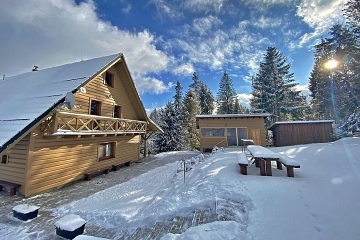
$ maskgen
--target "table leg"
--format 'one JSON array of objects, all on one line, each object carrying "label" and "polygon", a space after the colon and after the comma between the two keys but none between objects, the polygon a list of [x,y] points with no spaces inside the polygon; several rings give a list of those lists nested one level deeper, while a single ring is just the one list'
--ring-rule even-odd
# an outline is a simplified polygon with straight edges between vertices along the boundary
[{"label": "table leg", "polygon": [[265,167],[265,161],[263,160],[257,160],[260,168],[260,175],[262,176],[266,176]]},{"label": "table leg", "polygon": [[268,176],[272,176],[272,174],[271,161],[265,161],[265,165],[266,175]]}]

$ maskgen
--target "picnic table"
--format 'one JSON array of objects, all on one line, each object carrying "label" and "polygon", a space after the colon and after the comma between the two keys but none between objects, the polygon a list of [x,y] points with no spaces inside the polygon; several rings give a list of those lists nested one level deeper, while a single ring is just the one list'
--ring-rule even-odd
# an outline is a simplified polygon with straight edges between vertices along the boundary
[{"label": "picnic table", "polygon": [[[271,161],[275,161],[278,162],[276,163],[282,165],[279,161],[279,154],[276,153],[264,147],[256,145],[251,145],[247,146],[247,149],[250,153],[255,161],[255,165],[260,168],[260,174],[263,176],[272,176],[272,174]],[[278,169],[279,167],[279,165],[278,164]]]},{"label": "picnic table", "polygon": [[282,169],[282,164],[284,164],[287,169],[287,176],[290,177],[294,177],[294,168],[300,168],[300,164],[296,161],[290,158],[283,154],[276,153],[264,147],[256,145],[249,145],[251,146],[247,146],[247,149],[250,153],[255,161],[255,165],[260,168],[260,174],[263,176],[272,176],[271,160],[272,161],[276,161],[277,165],[277,169]]}]

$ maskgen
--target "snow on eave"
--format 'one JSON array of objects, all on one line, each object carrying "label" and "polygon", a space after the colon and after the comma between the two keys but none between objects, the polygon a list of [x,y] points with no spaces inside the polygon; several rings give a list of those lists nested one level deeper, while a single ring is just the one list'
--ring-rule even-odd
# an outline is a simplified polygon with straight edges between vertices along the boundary
[{"label": "snow on eave", "polygon": [[289,124],[308,124],[325,123],[333,123],[336,121],[334,120],[313,120],[309,121],[290,121],[276,122],[271,125],[268,129],[270,130],[276,126],[280,125]]},{"label": "snow on eave", "polygon": [[255,113],[253,114],[225,114],[207,115],[196,115],[196,118],[241,118],[258,117],[263,117],[265,118],[273,115],[269,113]]}]

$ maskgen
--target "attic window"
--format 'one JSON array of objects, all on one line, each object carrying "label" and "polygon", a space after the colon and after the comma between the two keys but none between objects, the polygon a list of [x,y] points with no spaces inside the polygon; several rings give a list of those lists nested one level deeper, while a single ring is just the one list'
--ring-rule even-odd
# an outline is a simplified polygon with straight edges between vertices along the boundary
[{"label": "attic window", "polygon": [[9,161],[9,155],[2,155],[1,159],[1,163],[3,164],[7,164]]},{"label": "attic window", "polygon": [[110,87],[114,87],[114,74],[110,73],[111,72],[106,72],[105,75],[104,84],[110,86]]}]

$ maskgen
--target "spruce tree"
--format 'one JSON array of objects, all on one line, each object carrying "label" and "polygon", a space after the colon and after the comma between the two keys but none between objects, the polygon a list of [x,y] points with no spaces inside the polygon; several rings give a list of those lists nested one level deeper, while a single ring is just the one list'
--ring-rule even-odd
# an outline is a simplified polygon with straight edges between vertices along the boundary
[{"label": "spruce tree", "polygon": [[201,82],[200,88],[200,92],[198,93],[197,94],[199,102],[200,108],[200,114],[212,114],[214,109],[214,97],[211,90],[208,87],[204,82]]},{"label": "spruce tree", "polygon": [[229,114],[233,113],[234,106],[235,102],[236,92],[233,86],[233,84],[232,80],[229,76],[225,71],[219,85],[219,90],[217,94],[217,113],[220,114]]},{"label": "spruce tree", "polygon": [[300,93],[301,92],[294,89],[299,84],[294,81],[294,74],[290,72],[291,63],[287,63],[287,59],[274,47],[268,47],[264,57],[265,61],[261,63],[257,74],[252,80],[252,93],[251,106],[254,111],[267,112],[271,113],[279,120],[285,120],[296,119],[301,116],[303,111],[305,111],[306,103]]},{"label": "spruce tree", "polygon": [[196,150],[200,148],[200,141],[199,132],[197,128],[196,127],[196,115],[200,113],[200,108],[198,100],[196,94],[193,90],[192,88],[189,88],[185,95],[184,100],[184,105],[185,113],[184,124],[183,124],[186,135],[187,144],[188,150]]},{"label": "spruce tree", "polygon": [[164,133],[162,134],[158,134],[155,140],[155,147],[157,152],[163,152],[174,151],[185,150],[185,145],[184,136],[180,119],[180,117],[175,107],[175,104],[169,101],[164,108],[160,111],[159,115],[160,117],[159,126],[163,129]]}]

